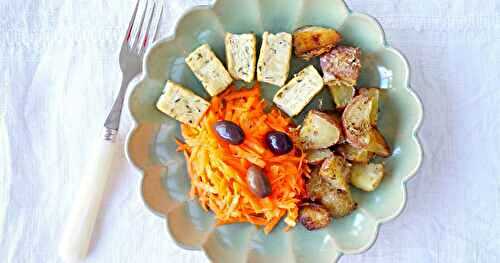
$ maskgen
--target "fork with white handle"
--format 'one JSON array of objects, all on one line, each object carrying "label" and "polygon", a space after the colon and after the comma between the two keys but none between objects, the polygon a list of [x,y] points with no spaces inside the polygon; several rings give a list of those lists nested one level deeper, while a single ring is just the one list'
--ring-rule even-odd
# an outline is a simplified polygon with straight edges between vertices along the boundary
[{"label": "fork with white handle", "polygon": [[[67,262],[79,261],[85,258],[88,252],[94,226],[108,180],[113,173],[110,169],[114,154],[120,151],[121,147],[114,143],[115,137],[118,132],[121,114],[127,87],[130,81],[138,74],[142,72],[142,61],[146,49],[155,40],[163,9],[162,5],[149,0],[145,0],[144,7],[140,19],[136,20],[136,16],[140,5],[138,0],[136,5],[120,50],[119,59],[120,67],[123,75],[120,90],[109,114],[104,124],[104,137],[96,146],[95,151],[91,152],[93,157],[87,166],[88,170],[83,174],[79,190],[60,241],[59,252],[60,257]],[[148,8],[148,4],[153,6]]]}]

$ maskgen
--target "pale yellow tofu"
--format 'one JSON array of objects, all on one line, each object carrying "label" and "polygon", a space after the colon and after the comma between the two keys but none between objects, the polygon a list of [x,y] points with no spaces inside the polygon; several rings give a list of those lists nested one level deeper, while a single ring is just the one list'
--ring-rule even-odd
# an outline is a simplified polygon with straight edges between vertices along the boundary
[{"label": "pale yellow tofu", "polygon": [[290,116],[294,116],[300,113],[302,110],[323,87],[323,79],[317,71],[311,64],[297,74],[284,86],[275,94],[273,101],[278,107]]},{"label": "pale yellow tofu", "polygon": [[242,80],[246,82],[250,82],[254,80],[256,64],[256,38],[254,34],[246,33],[248,34],[238,34],[226,33],[225,38],[225,45],[227,65],[228,70],[233,79],[237,79]]},{"label": "pale yellow tofu", "polygon": [[169,80],[166,84],[163,93],[158,100],[156,106],[160,111],[181,122],[193,126],[198,124],[203,115],[209,107],[209,103],[189,90],[174,82]]},{"label": "pale yellow tofu", "polygon": [[209,46],[208,44],[203,44],[191,53],[185,60],[186,62],[203,86],[211,96],[215,96],[225,90],[233,81],[231,77],[220,60],[216,56]]},{"label": "pale yellow tofu", "polygon": [[275,34],[264,32],[262,38],[262,43],[259,57],[257,65],[257,80],[278,86],[282,86],[286,81],[288,77],[290,67],[290,63],[292,48],[292,35],[288,33],[283,32]]}]

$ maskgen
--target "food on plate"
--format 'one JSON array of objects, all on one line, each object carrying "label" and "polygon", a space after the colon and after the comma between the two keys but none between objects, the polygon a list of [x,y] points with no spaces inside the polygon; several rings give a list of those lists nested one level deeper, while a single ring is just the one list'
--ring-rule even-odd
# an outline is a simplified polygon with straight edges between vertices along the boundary
[{"label": "food on plate", "polygon": [[255,71],[257,54],[256,53],[256,39],[255,35],[250,33],[242,34],[238,34],[226,33],[225,38],[225,46],[227,65],[228,70],[233,79],[237,79],[242,80],[246,82],[250,82],[254,80]]},{"label": "food on plate", "polygon": [[350,166],[344,158],[338,155],[333,155],[333,156],[325,160],[317,173],[312,173],[309,181],[306,185],[308,196],[313,201],[321,203],[329,212],[333,218],[337,218],[345,216],[352,212],[357,207],[357,203],[353,200],[349,186],[350,176]]},{"label": "food on plate", "polygon": [[305,118],[299,133],[299,137],[302,148],[306,150],[313,149],[320,149],[327,148],[334,145],[340,141],[342,137],[342,129],[341,124],[337,117],[332,115],[327,114],[316,110],[310,110]]},{"label": "food on plate", "polygon": [[249,188],[254,194],[260,198],[262,198],[266,197],[270,195],[272,191],[268,178],[265,174],[263,169],[260,167],[251,164],[247,170],[247,180]]},{"label": "food on plate", "polygon": [[262,43],[257,65],[257,80],[278,86],[282,86],[286,82],[289,73],[292,48],[292,38],[291,34],[284,32],[273,34],[268,32],[264,32],[262,38]]},{"label": "food on plate", "polygon": [[321,56],[320,63],[323,72],[324,82],[329,86],[333,85],[340,86],[342,85],[347,86],[355,86],[360,73],[361,65],[360,56],[361,58],[361,50],[360,48],[345,46],[337,46],[327,53]]},{"label": "food on plate", "polygon": [[191,91],[172,81],[167,81],[163,93],[157,101],[156,106],[160,111],[181,122],[190,125],[196,125],[199,121],[209,106],[209,103],[202,98],[198,96]]},{"label": "food on plate", "polygon": [[370,88],[360,88],[358,93],[372,98],[372,110],[370,114],[370,121],[372,126],[376,126],[377,125],[379,105],[380,89],[378,88],[372,87],[368,87]]},{"label": "food on plate", "polygon": [[320,75],[312,65],[309,65],[294,76],[288,83],[278,90],[273,99],[273,102],[282,110],[290,116],[294,116],[300,113],[302,110],[323,87],[323,81]]},{"label": "food on plate", "polygon": [[372,128],[371,122],[370,118],[373,105],[373,98],[363,95],[357,95],[346,107],[342,115],[342,123],[346,137],[347,142],[348,142],[353,146],[358,148],[362,148],[368,145],[370,140],[369,133]]},{"label": "food on plate", "polygon": [[234,145],[238,145],[242,143],[244,139],[244,133],[242,129],[237,125],[234,122],[225,120],[220,120],[222,121],[217,121],[214,125],[214,129],[218,136],[223,140],[224,140],[229,143]]},{"label": "food on plate", "polygon": [[[256,69],[256,39],[254,34],[226,34],[225,41],[228,72],[207,44],[201,45],[186,58],[186,62],[211,96],[210,103],[178,84],[169,80],[156,106],[159,110],[181,122],[182,141],[177,139],[178,150],[184,153],[191,182],[190,197],[198,199],[202,208],[214,212],[217,225],[241,222],[248,222],[263,228],[266,235],[283,219],[288,229],[294,227],[298,221],[311,231],[327,226],[333,219],[349,215],[358,206],[351,194],[351,185],[365,191],[375,191],[384,176],[384,164],[370,162],[374,156],[387,157],[391,154],[389,146],[377,127],[380,93],[378,88],[355,88],[361,67],[360,60],[361,52],[358,47],[336,46],[343,37],[333,29],[314,26],[308,26],[295,30],[293,38],[294,55],[306,60],[319,55],[323,76],[311,65],[306,66],[285,84],[288,75],[292,50],[292,36],[288,33],[264,33]],[[298,115],[323,88],[327,84],[335,104],[335,109],[310,109],[302,122],[297,125],[291,117]],[[251,88],[237,88],[231,84],[233,78],[249,82],[253,81],[255,69],[259,81],[281,86],[273,98],[274,106],[269,104],[262,98],[259,82]]]},{"label": "food on plate", "polygon": [[367,89],[360,89],[360,95],[356,96],[352,101],[345,109],[342,116],[342,121],[347,141],[353,146],[359,149],[363,149],[382,157],[388,157],[391,153],[390,148],[383,136],[376,127],[378,111],[379,97],[379,89],[375,88],[371,88]]},{"label": "food on plate", "polygon": [[312,58],[323,54],[329,51],[341,41],[342,39],[341,35],[335,30],[331,28],[327,28],[318,26],[304,26],[294,31],[293,36],[293,44],[295,57],[296,56],[303,59],[308,60]]},{"label": "food on plate", "polygon": [[369,135],[369,142],[365,149],[379,156],[384,157],[388,157],[392,154],[390,148],[382,134],[379,132],[377,128],[374,127],[370,130]]},{"label": "food on plate", "polygon": [[351,184],[356,187],[362,190],[367,191],[374,191],[379,185],[384,175],[384,168],[383,164],[377,163],[369,163],[367,164],[353,164],[351,168]]},{"label": "food on plate", "polygon": [[347,160],[356,163],[368,163],[375,153],[371,152],[364,148],[357,148],[347,143],[339,145],[334,149],[340,154]]},{"label": "food on plate", "polygon": [[321,205],[313,203],[306,203],[301,206],[299,213],[299,220],[304,227],[309,230],[314,230],[319,229],[325,227],[330,223],[331,219],[327,209]]},{"label": "food on plate", "polygon": [[285,132],[277,131],[271,131],[265,135],[265,141],[267,146],[271,152],[276,155],[282,155],[288,153],[292,150],[293,147],[293,143],[291,139]]},{"label": "food on plate", "polygon": [[331,85],[329,86],[328,86],[330,93],[331,94],[337,109],[341,109],[345,108],[345,106],[351,102],[355,94],[356,89],[352,86],[340,85]]},{"label": "food on plate", "polygon": [[309,164],[315,165],[319,164],[324,160],[332,156],[334,154],[333,153],[330,149],[326,148],[327,149],[316,149],[308,150],[305,152],[306,156],[306,162]]},{"label": "food on plate", "polygon": [[[180,151],[184,152],[191,181],[191,189],[190,194],[192,198],[197,197],[202,207],[206,210],[210,210],[214,213],[217,225],[239,222],[248,222],[263,227],[265,233],[269,233],[282,218],[289,227],[295,226],[298,215],[299,205],[305,194],[304,178],[308,176],[308,168],[304,160],[306,155],[294,146],[291,151],[285,154],[277,156],[273,154],[264,141],[266,134],[273,131],[285,132],[295,142],[299,137],[292,120],[287,117],[276,108],[266,109],[267,105],[260,95],[260,88],[257,83],[252,89],[243,88],[239,90],[232,86],[218,96],[212,97],[209,108],[197,126],[181,125],[181,130],[184,142],[178,141]],[[219,139],[213,128],[215,123],[221,120],[225,120],[233,122],[243,130],[245,135],[244,142],[236,146]],[[248,169],[254,166],[260,167],[263,171],[262,176],[266,176],[271,188],[271,193],[262,199],[251,189],[247,180]]]},{"label": "food on plate", "polygon": [[206,90],[211,96],[215,96],[225,90],[231,83],[233,81],[231,77],[220,60],[216,56],[208,44],[203,44],[192,52],[188,56],[185,60],[187,64]]}]

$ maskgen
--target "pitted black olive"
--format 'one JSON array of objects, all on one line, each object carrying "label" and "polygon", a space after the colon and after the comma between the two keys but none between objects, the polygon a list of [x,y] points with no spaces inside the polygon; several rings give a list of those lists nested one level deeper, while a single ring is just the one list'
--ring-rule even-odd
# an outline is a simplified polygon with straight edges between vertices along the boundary
[{"label": "pitted black olive", "polygon": [[262,168],[259,167],[254,165],[252,165],[248,168],[247,173],[247,182],[251,191],[257,196],[261,198],[263,198],[271,194],[272,191],[270,183]]},{"label": "pitted black olive", "polygon": [[287,153],[291,151],[293,147],[293,143],[289,136],[286,133],[277,131],[273,131],[266,134],[265,139],[265,141],[269,149],[276,155],[282,155]]},{"label": "pitted black olive", "polygon": [[242,129],[238,125],[233,122],[225,120],[221,121],[218,121],[214,126],[214,128],[218,136],[222,139],[233,145],[237,145],[241,144],[244,140],[244,133]]}]

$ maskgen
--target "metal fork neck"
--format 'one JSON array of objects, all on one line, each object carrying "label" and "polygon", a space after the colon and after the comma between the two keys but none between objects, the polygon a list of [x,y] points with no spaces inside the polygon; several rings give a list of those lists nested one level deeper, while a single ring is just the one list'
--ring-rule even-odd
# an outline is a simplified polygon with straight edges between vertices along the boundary
[{"label": "metal fork neck", "polygon": [[105,128],[104,131],[103,139],[106,141],[113,142],[115,141],[118,130],[114,130],[109,128]]},{"label": "metal fork neck", "polygon": [[107,117],[103,126],[107,129],[111,130],[118,131],[119,128],[122,111],[124,101],[128,84],[129,84],[133,77],[123,73],[121,87],[110,112]]}]

